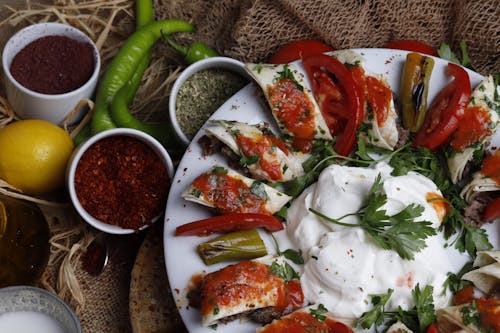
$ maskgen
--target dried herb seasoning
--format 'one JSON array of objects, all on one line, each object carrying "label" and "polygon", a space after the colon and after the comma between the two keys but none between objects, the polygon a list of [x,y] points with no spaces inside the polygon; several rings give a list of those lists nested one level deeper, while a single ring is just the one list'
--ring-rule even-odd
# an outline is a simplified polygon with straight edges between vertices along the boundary
[{"label": "dried herb seasoning", "polygon": [[194,74],[184,82],[179,91],[176,101],[176,114],[177,120],[184,134],[191,140],[197,132],[213,113],[228,99],[247,84],[248,80],[242,76],[234,72],[228,70],[217,68],[202,70]]}]

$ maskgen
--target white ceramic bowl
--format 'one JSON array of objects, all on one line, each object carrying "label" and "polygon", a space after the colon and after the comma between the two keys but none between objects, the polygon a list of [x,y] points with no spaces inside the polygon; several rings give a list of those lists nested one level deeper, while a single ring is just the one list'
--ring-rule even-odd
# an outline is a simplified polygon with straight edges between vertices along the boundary
[{"label": "white ceramic bowl", "polygon": [[[102,231],[113,234],[129,234],[137,231],[132,229],[125,229],[118,226],[105,223],[95,218],[85,210],[78,199],[75,189],[74,179],[77,166],[82,156],[93,144],[102,139],[112,136],[128,136],[139,140],[145,143],[155,151],[166,167],[170,181],[172,181],[174,173],[174,169],[172,161],[168,153],[162,145],[154,138],[148,134],[134,129],[124,128],[116,128],[101,132],[91,137],[78,146],[73,153],[70,159],[66,173],[66,182],[70,197],[73,205],[81,217],[92,226]],[[141,230],[149,226],[145,225]],[[157,220],[156,217],[153,222]]]},{"label": "white ceramic bowl", "polygon": [[[50,317],[51,319],[45,319],[41,322],[53,322],[57,321],[60,329],[67,333],[81,333],[82,329],[78,318],[74,312],[65,302],[55,295],[43,289],[27,286],[14,286],[0,289],[0,327],[7,327],[7,321],[12,325],[20,325],[20,322],[29,321],[34,319],[29,314],[35,313]],[[21,326],[17,326],[11,331],[23,331]],[[47,332],[47,330],[43,330],[40,326],[38,332]],[[40,321],[40,317],[36,316]],[[30,326],[33,326],[33,321]]]},{"label": "white ceramic bowl", "polygon": [[[58,125],[61,125],[65,118],[77,105],[82,99],[91,98],[93,94],[97,83],[100,67],[100,57],[98,49],[91,39],[85,34],[79,30],[69,25],[58,23],[39,23],[27,27],[19,31],[10,38],[3,49],[2,60],[2,64],[4,73],[7,98],[17,116],[23,119],[41,119],[46,120]],[[93,49],[95,64],[93,73],[89,80],[83,85],[77,89],[67,93],[50,95],[35,92],[25,87],[15,80],[10,71],[10,67],[15,56],[19,52],[28,44],[37,39],[49,35],[63,35],[74,39],[80,41],[89,43]],[[81,119],[86,110],[82,108],[71,120],[69,123],[73,123]]]},{"label": "white ceramic bowl", "polygon": [[212,68],[220,68],[229,70],[241,75],[246,78],[248,78],[250,83],[251,77],[245,70],[245,64],[233,58],[225,57],[211,57],[196,62],[187,67],[175,81],[170,94],[169,101],[169,115],[172,126],[179,141],[186,146],[190,143],[190,139],[184,133],[177,119],[176,112],[176,108],[177,96],[181,87],[187,79],[197,72]]}]

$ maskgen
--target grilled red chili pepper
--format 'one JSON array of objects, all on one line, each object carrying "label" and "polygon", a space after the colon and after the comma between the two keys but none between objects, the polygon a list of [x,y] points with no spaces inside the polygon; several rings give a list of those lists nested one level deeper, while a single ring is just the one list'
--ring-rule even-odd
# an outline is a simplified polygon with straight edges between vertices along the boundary
[{"label": "grilled red chili pepper", "polygon": [[361,89],[354,79],[352,72],[347,69],[339,60],[327,55],[321,54],[307,57],[303,59],[303,65],[311,81],[314,94],[332,135],[336,137],[336,142],[334,148],[337,153],[346,156],[352,151],[356,141],[356,131],[363,122],[364,112],[364,106],[363,93]]},{"label": "grilled red chili pepper", "polygon": [[417,134],[414,140],[414,145],[418,147],[425,147],[431,150],[435,150],[447,142],[453,132],[457,129],[459,122],[464,116],[466,107],[469,101],[471,90],[470,81],[467,72],[461,67],[452,63],[448,63],[446,70],[447,74],[453,76],[453,80],[442,89],[434,99],[428,111],[422,127]]},{"label": "grilled red chili pepper", "polygon": [[233,213],[200,220],[185,224],[176,228],[175,235],[178,236],[190,236],[194,235],[199,236],[206,236],[215,233],[225,233],[243,230],[253,229],[261,227],[271,232],[282,230],[284,228],[282,223],[277,217],[262,214],[248,213]]}]

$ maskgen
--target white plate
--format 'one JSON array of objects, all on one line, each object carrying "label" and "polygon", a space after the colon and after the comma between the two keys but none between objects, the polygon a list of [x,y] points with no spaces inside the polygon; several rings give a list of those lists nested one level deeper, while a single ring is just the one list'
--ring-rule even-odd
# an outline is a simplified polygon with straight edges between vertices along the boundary
[{"label": "white plate", "polygon": [[[204,133],[203,127],[192,141],[180,163],[173,181],[166,209],[164,236],[164,247],[166,264],[170,285],[177,305],[184,322],[190,333],[214,332],[212,328],[202,328],[201,323],[201,315],[199,310],[189,307],[186,296],[191,278],[197,274],[214,271],[228,265],[228,263],[206,266],[196,252],[196,246],[206,239],[199,237],[173,237],[175,228],[186,223],[211,216],[206,208],[182,199],[181,192],[200,174],[206,171],[216,163],[225,165],[225,159],[219,155],[210,156],[205,158],[201,156],[201,150],[197,142]],[[265,121],[274,125],[272,116],[256,97],[257,85],[250,84],[230,98],[210,119],[236,120],[253,124]],[[408,52],[395,50],[381,49],[354,49],[358,53],[363,55],[366,60],[364,67],[375,73],[385,74],[392,89],[398,95],[402,69]],[[436,57],[434,68],[430,82],[430,88],[428,97],[429,103],[439,91],[449,80],[444,72],[447,62]],[[217,333],[248,332],[255,332],[256,324],[248,322],[242,323],[238,320],[226,325],[218,325]],[[489,226],[490,241],[499,249],[498,228],[494,229]],[[283,231],[275,233],[282,249],[286,249],[289,244]],[[472,87],[480,83],[483,77],[475,72],[468,71]],[[263,235],[269,252],[274,252],[274,247],[270,239]],[[496,133],[493,143],[500,147],[500,133]],[[209,236],[207,240],[215,236]]]}]

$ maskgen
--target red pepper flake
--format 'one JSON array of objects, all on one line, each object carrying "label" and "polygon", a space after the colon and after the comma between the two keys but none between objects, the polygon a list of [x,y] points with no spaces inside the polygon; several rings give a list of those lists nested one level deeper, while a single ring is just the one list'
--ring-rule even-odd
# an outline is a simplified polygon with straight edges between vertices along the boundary
[{"label": "red pepper flake", "polygon": [[124,228],[137,230],[144,226],[152,223],[152,219],[161,214],[166,204],[170,183],[167,168],[155,152],[145,143],[137,139],[127,136],[112,136],[101,140],[92,145],[82,156],[78,164],[75,174],[75,190],[78,198],[83,207],[90,215],[103,222]]}]

